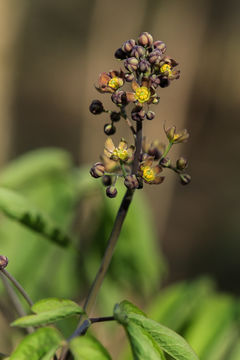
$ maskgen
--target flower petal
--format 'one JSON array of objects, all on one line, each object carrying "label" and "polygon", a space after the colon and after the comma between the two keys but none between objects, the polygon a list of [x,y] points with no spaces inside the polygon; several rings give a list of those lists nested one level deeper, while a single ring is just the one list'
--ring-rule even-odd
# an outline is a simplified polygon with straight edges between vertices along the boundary
[{"label": "flower petal", "polygon": [[133,80],[131,84],[133,91],[137,91],[135,90],[140,87],[138,83],[137,84],[136,80]]},{"label": "flower petal", "polygon": [[132,102],[136,101],[135,94],[132,92],[126,92],[126,97],[128,102]]},{"label": "flower petal", "polygon": [[99,79],[99,83],[100,87],[104,87],[108,85],[108,83],[111,79],[111,77],[105,72],[104,72],[100,74]]},{"label": "flower petal", "polygon": [[122,138],[118,146],[119,149],[122,150],[126,150],[128,146],[127,147],[127,143],[126,140]]},{"label": "flower petal", "polygon": [[112,154],[115,148],[114,144],[111,138],[109,136],[106,140],[104,148],[104,154],[109,157],[111,157]]}]

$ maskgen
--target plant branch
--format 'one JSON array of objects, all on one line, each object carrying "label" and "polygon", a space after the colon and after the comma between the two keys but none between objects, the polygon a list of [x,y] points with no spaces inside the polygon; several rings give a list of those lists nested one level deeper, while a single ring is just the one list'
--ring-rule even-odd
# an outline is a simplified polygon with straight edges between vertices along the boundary
[{"label": "plant branch", "polygon": [[29,305],[31,307],[33,304],[32,300],[30,298],[23,288],[15,278],[5,269],[1,269],[1,273],[7,277],[12,283],[24,298]]}]

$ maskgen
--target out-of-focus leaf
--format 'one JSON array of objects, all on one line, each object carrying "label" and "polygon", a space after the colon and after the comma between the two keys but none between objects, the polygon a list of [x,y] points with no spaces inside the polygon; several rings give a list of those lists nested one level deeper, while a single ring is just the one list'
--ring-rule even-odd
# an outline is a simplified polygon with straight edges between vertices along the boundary
[{"label": "out-of-focus leaf", "polygon": [[24,225],[25,226],[62,246],[66,246],[70,241],[70,239],[61,228],[60,226],[55,224],[54,222],[49,216],[38,209],[29,201],[14,191],[4,188],[0,188],[0,209],[5,215],[14,220]]},{"label": "out-of-focus leaf", "polygon": [[44,325],[56,322],[62,319],[75,315],[79,315],[84,313],[83,309],[76,303],[70,300],[66,299],[49,298],[47,299],[43,299],[36,303],[31,308],[35,315],[30,315],[22,317],[14,321],[11,325],[14,326],[24,327]]},{"label": "out-of-focus leaf", "polygon": [[89,335],[84,335],[86,336],[78,337],[74,338],[70,343],[70,349],[73,355],[75,360],[111,360],[111,358],[109,354],[102,344],[95,338],[94,337]]},{"label": "out-of-focus leaf", "polygon": [[240,358],[240,341],[238,340],[233,347],[231,352],[229,356],[228,355],[228,360],[239,360]]},{"label": "out-of-focus leaf", "polygon": [[213,292],[214,286],[213,282],[206,278],[202,278],[190,283],[186,282],[177,283],[168,287],[159,293],[154,299],[154,303],[150,307],[148,311],[149,316],[157,321],[170,328],[174,330],[179,332],[183,328],[185,328],[187,324],[206,298]]},{"label": "out-of-focus leaf", "polygon": [[53,349],[56,349],[61,343],[63,339],[57,330],[49,327],[44,327],[46,328],[41,328],[37,330],[33,333],[26,336],[17,347],[11,355],[9,359],[12,360],[40,360]]},{"label": "out-of-focus leaf", "polygon": [[[216,294],[208,297],[202,304],[185,333],[186,338],[191,345],[199,355],[201,360],[224,359],[224,357],[218,357],[224,355],[224,353],[233,341],[235,337],[235,331],[232,325],[235,315],[236,306],[233,299],[229,296]],[[214,352],[218,355],[215,357]],[[221,349],[221,354],[218,353]],[[228,335],[226,339],[226,334]]]},{"label": "out-of-focus leaf", "polygon": [[56,173],[68,170],[72,165],[72,161],[70,156],[67,152],[60,149],[54,148],[46,148],[29,152],[19,157],[8,164],[0,173],[0,186],[7,187],[13,189],[18,189],[30,184],[32,182],[36,181],[37,178],[43,176],[47,173]]},{"label": "out-of-focus leaf", "polygon": [[[146,357],[148,354],[141,354],[144,350],[141,346],[142,341],[146,343],[146,333],[151,340],[154,346],[154,349],[160,349],[177,360],[198,360],[197,356],[185,340],[179,335],[170,329],[156,322],[137,312],[136,307],[127,301],[124,301],[115,307],[114,314],[116,320],[124,326],[127,333],[131,340],[132,348],[135,358],[140,359],[151,359],[151,357]],[[145,338],[142,339],[141,334],[145,335]],[[138,327],[140,331],[136,330]]]}]

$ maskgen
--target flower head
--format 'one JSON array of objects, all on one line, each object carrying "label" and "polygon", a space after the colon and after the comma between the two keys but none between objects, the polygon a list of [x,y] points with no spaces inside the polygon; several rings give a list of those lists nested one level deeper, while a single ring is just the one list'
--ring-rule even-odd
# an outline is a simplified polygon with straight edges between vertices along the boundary
[{"label": "flower head", "polygon": [[186,142],[189,137],[189,132],[188,134],[187,129],[185,129],[177,133],[176,131],[176,127],[174,126],[171,127],[167,129],[164,129],[167,137],[170,142],[174,144]]},{"label": "flower head", "polygon": [[140,85],[135,81],[137,80],[133,80],[131,84],[132,86],[133,92],[126,92],[127,100],[129,102],[134,102],[141,106],[145,103],[150,104],[153,100],[155,95],[155,91],[150,87],[150,83],[148,79],[143,79],[141,85]]},{"label": "flower head", "polygon": [[100,92],[103,93],[113,93],[123,86],[124,82],[124,74],[121,69],[120,71],[111,71],[108,73],[104,72],[100,74],[99,79],[99,86],[95,88]]},{"label": "flower head", "polygon": [[154,165],[154,157],[146,157],[145,160],[142,161],[139,167],[139,174],[144,181],[145,183],[152,184],[159,184],[163,182],[164,178],[165,177],[160,176],[160,174],[162,171],[162,169],[160,165]]},{"label": "flower head", "polygon": [[134,147],[135,146],[132,146],[128,147],[128,145],[126,141],[122,138],[117,148],[110,137],[108,137],[105,143],[104,152],[105,155],[110,159],[116,161],[128,162],[133,159]]}]

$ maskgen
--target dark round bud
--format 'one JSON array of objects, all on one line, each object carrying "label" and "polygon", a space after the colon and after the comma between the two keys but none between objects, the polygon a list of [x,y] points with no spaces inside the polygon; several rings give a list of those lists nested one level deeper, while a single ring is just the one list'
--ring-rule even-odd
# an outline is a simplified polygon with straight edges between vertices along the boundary
[{"label": "dark round bud", "polygon": [[136,71],[138,67],[138,63],[139,63],[138,59],[134,57],[131,57],[125,60],[124,61],[124,65],[127,70],[131,72]]},{"label": "dark round bud", "polygon": [[157,49],[156,49],[150,53],[149,58],[149,62],[152,64],[156,64],[160,63],[162,55],[161,51]]},{"label": "dark round bud", "polygon": [[169,167],[170,165],[170,159],[166,157],[165,157],[161,159],[160,162],[161,166],[164,167]]},{"label": "dark round bud", "polygon": [[144,73],[149,72],[147,71],[151,71],[151,66],[149,62],[146,60],[144,59],[140,61],[139,66],[138,66],[140,71]]},{"label": "dark round bud", "polygon": [[182,185],[188,185],[191,181],[191,176],[188,174],[180,174],[180,181]]},{"label": "dark round bud", "polygon": [[155,113],[152,111],[148,111],[146,115],[146,118],[149,120],[153,120],[155,116]]},{"label": "dark round bud", "polygon": [[97,178],[102,177],[104,175],[105,169],[104,165],[102,163],[98,162],[97,163],[96,162],[90,170],[90,173],[92,177]]},{"label": "dark round bud", "polygon": [[117,190],[116,187],[112,186],[108,186],[106,189],[106,195],[110,198],[115,198],[117,194]]},{"label": "dark round bud", "polygon": [[94,114],[94,115],[101,114],[104,110],[104,108],[102,102],[98,100],[93,100],[89,107],[90,112]]},{"label": "dark round bud", "polygon": [[143,32],[139,37],[138,39],[138,43],[143,46],[151,46],[153,43],[153,38],[151,34],[147,32]]},{"label": "dark round bud", "polygon": [[136,57],[138,59],[143,56],[144,56],[145,52],[145,49],[141,46],[138,45],[134,46],[131,52],[131,56],[134,57]]},{"label": "dark round bud", "polygon": [[116,131],[116,127],[112,124],[105,124],[104,127],[104,133],[107,135],[113,135]]},{"label": "dark round bud", "polygon": [[104,175],[102,178],[102,182],[104,186],[110,186],[112,184],[112,180],[111,176],[107,175]]},{"label": "dark round bud", "polygon": [[119,106],[119,105],[123,105],[123,106],[127,105],[127,99],[126,92],[121,90],[119,91],[118,91],[112,94],[111,99],[115,104]]},{"label": "dark round bud", "polygon": [[169,80],[166,78],[160,78],[160,82],[159,86],[162,88],[168,87],[170,84],[170,80]]},{"label": "dark round bud", "polygon": [[163,53],[165,53],[166,49],[166,44],[163,42],[159,40],[158,40],[153,43],[154,47],[154,48],[158,49]]},{"label": "dark round bud", "polygon": [[176,165],[177,169],[182,170],[183,170],[187,167],[188,163],[187,159],[183,158],[185,157],[181,157],[176,161]]},{"label": "dark round bud", "polygon": [[144,110],[141,106],[137,106],[135,107],[134,107],[131,113],[131,116],[132,120],[137,121],[143,121],[146,116],[146,112]]},{"label": "dark round bud", "polygon": [[121,116],[119,112],[112,111],[110,117],[113,122],[118,122],[120,120]]},{"label": "dark round bud", "polygon": [[6,256],[2,255],[0,255],[0,270],[1,270],[7,267],[8,263],[8,258]]},{"label": "dark round bud", "polygon": [[128,82],[131,82],[134,78],[134,74],[132,73],[126,73],[124,77],[126,78],[124,79]]},{"label": "dark round bud", "polygon": [[159,149],[155,147],[151,147],[148,151],[147,154],[153,157],[154,157],[155,160],[159,160],[161,158],[162,154]]},{"label": "dark round bud", "polygon": [[127,188],[131,190],[136,189],[139,187],[139,183],[136,177],[136,175],[128,175],[125,177],[124,184]]},{"label": "dark round bud", "polygon": [[136,44],[135,40],[133,39],[131,39],[125,42],[124,43],[122,46],[122,50],[125,52],[130,52]]},{"label": "dark round bud", "polygon": [[127,55],[120,47],[119,49],[117,49],[114,55],[115,57],[116,58],[120,60],[122,60],[126,59]]}]

